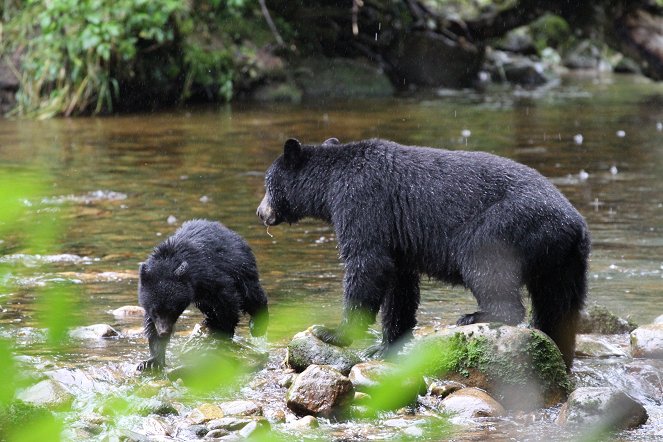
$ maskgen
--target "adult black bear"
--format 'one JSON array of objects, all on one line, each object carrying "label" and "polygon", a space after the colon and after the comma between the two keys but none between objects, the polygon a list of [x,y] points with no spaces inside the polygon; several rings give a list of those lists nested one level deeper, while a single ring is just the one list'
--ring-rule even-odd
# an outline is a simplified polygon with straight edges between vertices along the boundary
[{"label": "adult black bear", "polygon": [[219,223],[203,220],[187,221],[168,239],[156,247],[146,262],[141,264],[139,278],[139,304],[145,308],[145,332],[149,341],[150,358],[140,363],[137,370],[160,369],[165,365],[165,352],[176,321],[189,304],[194,303],[205,316],[205,324],[214,332],[224,337],[232,337],[242,311],[251,315],[250,327],[252,336],[259,336],[265,333],[268,321],[267,298],[259,283],[256,261],[250,248],[241,236]]},{"label": "adult black bear", "polygon": [[303,146],[295,138],[285,142],[283,155],[276,159],[267,172],[265,180],[266,193],[256,213],[268,227],[283,222],[293,223],[304,217],[320,218],[334,225],[341,259],[345,262],[344,290],[345,304],[343,319],[339,328],[314,327],[314,333],[328,343],[348,345],[357,333],[352,330],[365,330],[382,308],[383,343],[368,352],[383,352],[411,335],[419,300],[420,274],[470,288],[478,303],[479,311],[460,317],[458,324],[494,321],[515,325],[523,320],[525,312],[520,293],[521,286],[527,286],[533,305],[533,325],[549,335],[561,351],[569,368],[574,356],[576,323],[586,296],[586,275],[590,241],[585,220],[555,187],[535,170],[510,160],[486,153],[403,146],[389,141],[375,139],[342,144],[333,138],[319,146]]}]

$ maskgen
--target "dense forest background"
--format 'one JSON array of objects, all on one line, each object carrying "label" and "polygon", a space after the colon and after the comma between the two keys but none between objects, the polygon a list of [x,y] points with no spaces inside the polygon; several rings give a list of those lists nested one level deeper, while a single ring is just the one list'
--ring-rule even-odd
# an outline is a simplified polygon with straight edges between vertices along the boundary
[{"label": "dense forest background", "polygon": [[179,103],[228,101],[238,99],[299,101],[308,97],[378,95],[400,93],[422,88],[480,88],[501,82],[530,88],[551,82],[561,69],[598,69],[641,73],[655,80],[663,79],[663,0],[401,0],[349,0],[343,1],[307,0],[283,2],[274,0],[67,0],[35,1],[6,0],[0,4],[2,23],[0,30],[0,107],[11,116],[41,117],[98,114],[157,108]]}]

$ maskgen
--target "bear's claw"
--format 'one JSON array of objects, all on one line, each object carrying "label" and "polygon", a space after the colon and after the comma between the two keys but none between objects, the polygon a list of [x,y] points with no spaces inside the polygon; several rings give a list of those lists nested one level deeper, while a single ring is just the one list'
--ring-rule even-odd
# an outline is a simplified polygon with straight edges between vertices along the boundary
[{"label": "bear's claw", "polygon": [[144,361],[140,362],[138,366],[137,367],[137,371],[143,372],[150,371],[159,371],[163,369],[163,364],[156,360],[156,358],[151,358]]}]

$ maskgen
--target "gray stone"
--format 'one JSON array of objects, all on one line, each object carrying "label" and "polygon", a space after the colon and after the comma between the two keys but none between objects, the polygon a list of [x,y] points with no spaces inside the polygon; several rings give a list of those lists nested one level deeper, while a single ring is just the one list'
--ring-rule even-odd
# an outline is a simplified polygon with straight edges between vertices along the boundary
[{"label": "gray stone", "polygon": [[211,430],[218,429],[222,429],[230,431],[236,431],[241,429],[253,420],[251,418],[233,417],[224,417],[218,419],[210,420],[207,424],[207,428]]},{"label": "gray stone", "polygon": [[225,402],[218,404],[225,416],[255,416],[262,415],[262,407],[255,402],[248,400],[236,400],[234,401]]},{"label": "gray stone", "polygon": [[359,363],[353,366],[349,374],[349,378],[356,390],[365,392],[379,385],[381,377],[383,378],[390,373],[394,373],[395,366],[393,363],[377,360]]},{"label": "gray stone", "polygon": [[582,310],[577,332],[580,334],[615,334],[628,333],[637,328],[637,325],[629,320],[618,317],[603,306],[594,305]]},{"label": "gray stone", "polygon": [[124,318],[131,317],[140,318],[144,317],[145,312],[143,308],[139,306],[127,305],[111,311],[111,314],[119,318]]},{"label": "gray stone", "polygon": [[286,398],[287,406],[296,413],[302,415],[311,415],[330,416],[352,400],[354,392],[351,381],[338,370],[331,366],[311,365],[299,375],[288,391]]},{"label": "gray stone", "polygon": [[441,406],[443,410],[449,412],[462,419],[468,419],[480,417],[494,417],[503,416],[507,413],[502,405],[484,391],[476,388],[464,388],[449,395],[441,401]]},{"label": "gray stone", "polygon": [[580,428],[594,428],[598,432],[602,430],[619,430],[636,428],[646,422],[648,418],[647,412],[643,405],[631,398],[621,391],[608,387],[583,387],[577,389],[569,396],[568,400],[562,407],[556,422],[561,426]]},{"label": "gray stone", "polygon": [[607,336],[597,335],[582,335],[578,334],[576,338],[576,348],[575,352],[577,357],[592,357],[596,358],[619,357],[626,357],[627,355],[625,351],[608,341]]},{"label": "gray stone", "polygon": [[302,431],[311,430],[319,427],[319,423],[317,418],[310,415],[308,415],[287,424],[286,423],[286,428],[290,430],[301,432]]},{"label": "gray stone", "polygon": [[634,358],[663,359],[663,324],[650,324],[639,327],[631,332],[630,338],[631,344],[631,353]]},{"label": "gray stone", "polygon": [[109,325],[105,324],[93,324],[95,325],[86,326],[77,328],[70,331],[70,336],[73,338],[85,340],[90,339],[111,338],[119,336],[119,334],[114,328]]},{"label": "gray stone", "polygon": [[331,59],[325,58],[312,59],[302,60],[296,68],[295,79],[298,87],[302,90],[305,97],[313,98],[323,96],[327,98],[332,97],[348,98],[367,97],[382,97],[394,95],[394,88],[388,78],[377,66],[355,59],[335,58]]},{"label": "gray stone", "polygon": [[17,395],[20,400],[27,403],[38,406],[43,406],[52,409],[62,409],[66,408],[73,402],[74,396],[58,382],[50,379],[46,379],[41,381],[34,385],[22,391]]},{"label": "gray stone", "polygon": [[286,362],[288,366],[299,372],[303,371],[309,366],[313,364],[318,365],[328,365],[335,368],[345,375],[348,374],[353,366],[362,361],[354,351],[325,343],[316,337],[308,330],[296,334],[288,346]]}]

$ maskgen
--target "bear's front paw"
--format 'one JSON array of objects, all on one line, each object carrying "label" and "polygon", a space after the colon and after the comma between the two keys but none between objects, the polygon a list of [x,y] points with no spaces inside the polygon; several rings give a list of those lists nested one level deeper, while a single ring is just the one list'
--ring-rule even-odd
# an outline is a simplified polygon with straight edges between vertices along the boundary
[{"label": "bear's front paw", "polygon": [[341,328],[335,329],[320,325],[312,325],[309,329],[313,335],[324,342],[332,345],[341,347],[345,347],[349,346],[353,341],[345,334]]},{"label": "bear's front paw", "polygon": [[141,362],[137,367],[137,371],[143,372],[150,371],[162,371],[164,364],[160,362],[155,358],[151,358]]},{"label": "bear's front paw", "polygon": [[473,313],[463,315],[457,320],[456,325],[460,326],[473,324],[477,323],[486,322],[485,313],[478,311]]},{"label": "bear's front paw", "polygon": [[382,359],[387,357],[390,353],[390,348],[388,344],[384,343],[381,343],[370,346],[361,352],[362,359]]}]

